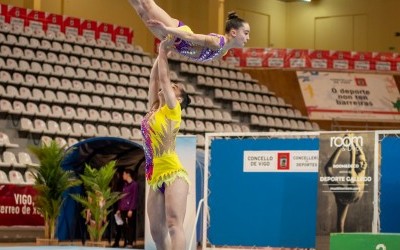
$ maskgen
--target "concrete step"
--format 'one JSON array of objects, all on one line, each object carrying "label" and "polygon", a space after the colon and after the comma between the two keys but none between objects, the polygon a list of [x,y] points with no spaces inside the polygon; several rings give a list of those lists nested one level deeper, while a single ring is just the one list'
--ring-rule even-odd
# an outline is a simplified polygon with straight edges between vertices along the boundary
[{"label": "concrete step", "polygon": [[29,226],[13,226],[11,227],[0,227],[0,242],[33,242],[39,237],[43,237],[44,233],[44,228],[40,226],[33,227]]}]

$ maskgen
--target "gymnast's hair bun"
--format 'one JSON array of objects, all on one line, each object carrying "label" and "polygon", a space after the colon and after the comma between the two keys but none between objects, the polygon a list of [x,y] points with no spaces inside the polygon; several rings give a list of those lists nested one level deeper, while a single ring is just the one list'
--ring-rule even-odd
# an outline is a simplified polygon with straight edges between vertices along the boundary
[{"label": "gymnast's hair bun", "polygon": [[228,13],[228,20],[230,20],[238,18],[238,16],[235,11],[231,11],[229,12]]}]

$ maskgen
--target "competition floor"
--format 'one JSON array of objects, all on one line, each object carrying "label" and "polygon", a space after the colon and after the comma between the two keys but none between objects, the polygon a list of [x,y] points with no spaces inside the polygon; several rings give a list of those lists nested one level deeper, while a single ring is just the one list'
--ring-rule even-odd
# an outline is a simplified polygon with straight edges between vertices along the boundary
[{"label": "competition floor", "polygon": [[[0,250],[40,250],[42,249],[47,250],[45,249],[52,250],[84,250],[115,249],[125,249],[123,248],[113,248],[109,247],[105,248],[100,247],[96,247],[74,246],[42,246],[35,246],[31,245],[21,246],[20,243],[8,243],[6,244],[0,243]],[[269,247],[265,248],[252,248],[251,249],[274,250],[305,250],[307,249],[294,248],[296,249],[290,248],[272,248]],[[251,248],[246,248],[243,247],[239,248],[232,248],[230,247],[225,249],[230,250],[242,250],[249,249]],[[143,248],[132,248],[135,250],[143,250]],[[201,246],[196,249],[201,250]],[[35,243],[30,243],[33,244]]]},{"label": "competition floor", "polygon": [[[49,246],[36,246],[34,242],[28,243],[19,243],[21,242],[13,243],[4,243],[0,242],[0,250],[39,250],[43,249],[46,250],[88,250],[111,249],[125,249],[123,248],[114,248],[108,247],[104,248],[100,247],[87,247],[79,245],[71,245]],[[236,248],[228,247],[225,249],[230,250],[244,250],[249,249],[272,250],[305,250],[307,249],[295,248],[273,248],[269,247],[263,248],[252,248],[240,247]],[[144,249],[143,245],[139,245],[138,248],[133,248],[133,250],[142,250]],[[200,246],[196,249],[201,250]],[[72,244],[69,241],[68,244]],[[323,250],[328,250],[329,248],[325,249]],[[81,243],[77,243],[75,244],[79,244]],[[66,244],[68,243],[63,243]]]},{"label": "competition floor", "polygon": [[[45,249],[58,250],[88,250],[105,249],[106,248],[99,247],[86,247],[81,245],[81,242],[61,242],[59,246],[37,246],[35,242],[17,242],[13,243],[9,242],[5,243],[4,242],[0,242],[0,250],[38,250],[42,249],[47,250]],[[139,242],[137,246],[132,249],[136,250],[143,250],[144,249],[143,242]],[[125,249],[123,248],[118,248],[106,247],[107,250],[108,249]]]},{"label": "competition floor", "polygon": [[[3,246],[5,247],[0,247],[0,249],[5,250],[7,249],[12,250],[37,250],[42,249],[61,250],[87,250],[106,249],[104,248],[96,247],[92,247],[74,246],[23,246],[25,247],[19,246]],[[118,248],[106,248],[109,249],[120,249]]]},{"label": "competition floor", "polygon": [[[107,249],[125,249],[123,248],[113,248],[109,246],[105,248],[97,247],[86,247],[81,245],[83,244],[79,241],[71,242],[60,242],[60,246],[37,246],[35,242],[0,242],[0,250],[38,250],[42,249],[47,250],[45,249],[52,250],[86,250]],[[308,250],[310,249],[298,248],[284,248],[262,247],[258,248],[250,247],[226,247],[228,246],[223,247],[219,246],[218,248],[222,248],[228,250],[244,250],[249,249],[256,250],[254,249],[263,250]],[[136,244],[133,249],[136,250],[144,250],[144,244],[143,240],[139,240]],[[326,246],[321,246],[320,250],[329,250],[329,245],[324,245]],[[196,250],[200,250],[203,248],[199,245]]]}]

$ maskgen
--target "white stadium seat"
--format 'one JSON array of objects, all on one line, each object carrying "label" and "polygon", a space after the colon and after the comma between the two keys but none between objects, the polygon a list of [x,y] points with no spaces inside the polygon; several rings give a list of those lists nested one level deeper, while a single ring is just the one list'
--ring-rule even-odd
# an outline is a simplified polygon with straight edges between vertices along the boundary
[{"label": "white stadium seat", "polygon": [[7,174],[2,170],[0,170],[0,184],[8,184],[9,182],[9,180]]},{"label": "white stadium seat", "polygon": [[39,164],[33,162],[30,155],[28,153],[24,152],[19,152],[18,155],[18,162],[21,164],[27,166],[25,167],[34,166],[39,166]]},{"label": "white stadium seat", "polygon": [[26,184],[24,179],[21,173],[22,172],[20,172],[16,170],[10,170],[9,173],[9,182],[12,184],[18,184],[16,185]]}]

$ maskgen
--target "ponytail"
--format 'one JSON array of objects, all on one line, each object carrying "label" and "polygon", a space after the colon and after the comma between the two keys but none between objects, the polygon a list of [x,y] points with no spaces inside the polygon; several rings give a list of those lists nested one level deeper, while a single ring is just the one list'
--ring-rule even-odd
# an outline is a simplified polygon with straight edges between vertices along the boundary
[{"label": "ponytail", "polygon": [[245,21],[237,15],[235,11],[230,11],[229,13],[228,11],[228,16],[225,27],[225,32],[226,34],[230,32],[233,29],[238,29],[244,25],[242,24],[246,22]]}]

